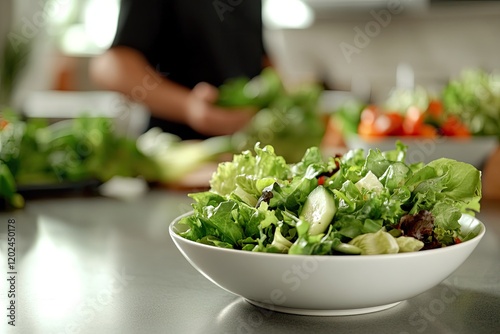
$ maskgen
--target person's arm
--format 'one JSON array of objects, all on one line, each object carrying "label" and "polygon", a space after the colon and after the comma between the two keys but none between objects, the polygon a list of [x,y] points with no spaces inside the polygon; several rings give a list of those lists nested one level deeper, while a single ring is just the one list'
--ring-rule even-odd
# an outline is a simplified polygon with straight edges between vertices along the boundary
[{"label": "person's arm", "polygon": [[245,126],[254,114],[254,110],[230,110],[218,107],[213,104],[216,100],[218,92],[216,88],[206,83],[201,83],[191,90],[163,77],[154,70],[141,53],[131,48],[119,46],[111,48],[91,61],[90,68],[91,79],[98,85],[104,89],[121,92],[133,100],[145,104],[154,116],[180,123],[186,124],[198,132],[209,136],[231,134]]}]

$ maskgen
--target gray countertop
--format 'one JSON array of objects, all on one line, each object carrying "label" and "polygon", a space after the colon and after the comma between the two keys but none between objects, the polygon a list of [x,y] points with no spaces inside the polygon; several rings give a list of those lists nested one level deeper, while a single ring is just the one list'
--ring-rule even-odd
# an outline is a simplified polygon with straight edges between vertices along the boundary
[{"label": "gray countertop", "polygon": [[[218,333],[382,333],[386,334],[439,333],[497,333],[500,326],[500,202],[483,202],[483,210],[477,217],[486,224],[486,235],[474,252],[460,268],[440,285],[391,309],[371,314],[337,317],[315,317],[291,315],[260,309],[221,289],[202,276],[185,260],[168,236],[168,224],[177,216],[189,210],[190,199],[182,192],[174,192],[161,189],[151,191],[145,197],[129,202],[99,197],[82,197],[31,200],[23,210],[0,213],[0,251],[3,275],[0,281],[1,316],[0,333],[58,334],[63,333]],[[8,325],[9,279],[7,233],[8,219],[15,219],[16,262],[15,267],[15,327]]]}]

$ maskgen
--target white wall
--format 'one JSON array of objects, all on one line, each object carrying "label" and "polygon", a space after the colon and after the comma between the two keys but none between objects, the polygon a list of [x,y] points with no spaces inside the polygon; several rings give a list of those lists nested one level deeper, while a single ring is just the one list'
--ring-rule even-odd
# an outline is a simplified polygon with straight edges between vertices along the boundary
[{"label": "white wall", "polygon": [[10,14],[11,22],[11,31],[9,31],[9,38],[11,42],[29,45],[30,49],[29,58],[25,68],[18,78],[16,89],[12,102],[14,107],[19,107],[29,94],[34,91],[50,89],[53,84],[54,79],[53,74],[57,59],[54,57],[57,53],[52,40],[47,35],[48,16],[45,10],[45,4],[47,0],[16,0],[12,2],[12,9]]},{"label": "white wall", "polygon": [[[472,9],[464,6],[431,8],[428,12],[407,15],[403,12],[379,20],[368,10],[362,14],[362,18],[337,16],[324,19],[306,30],[276,30],[268,31],[266,37],[268,48],[282,74],[293,82],[315,79],[324,80],[331,88],[339,90],[350,90],[352,77],[363,78],[371,83],[373,100],[378,101],[385,99],[390,89],[395,85],[397,64],[404,61],[414,68],[416,83],[438,91],[449,78],[457,75],[466,67],[482,67],[488,70],[500,70],[500,3],[487,3]],[[359,36],[365,34],[365,39]]]}]

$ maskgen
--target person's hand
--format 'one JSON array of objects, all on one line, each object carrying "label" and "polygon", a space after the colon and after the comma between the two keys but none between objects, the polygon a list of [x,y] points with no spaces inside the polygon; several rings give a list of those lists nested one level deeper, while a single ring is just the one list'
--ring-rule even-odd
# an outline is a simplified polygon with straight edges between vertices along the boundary
[{"label": "person's hand", "polygon": [[218,92],[217,88],[207,83],[202,82],[195,86],[190,93],[188,100],[186,115],[188,125],[198,132],[208,136],[226,135],[235,133],[249,123],[251,119],[255,114],[256,110],[252,108],[234,110],[233,109],[224,108],[214,105],[218,96]]}]

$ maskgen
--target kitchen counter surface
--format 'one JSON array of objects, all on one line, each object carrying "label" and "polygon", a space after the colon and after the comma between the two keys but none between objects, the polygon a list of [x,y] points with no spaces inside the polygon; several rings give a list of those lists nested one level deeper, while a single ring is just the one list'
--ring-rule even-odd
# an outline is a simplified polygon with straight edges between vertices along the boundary
[{"label": "kitchen counter surface", "polygon": [[[483,201],[483,209],[477,217],[485,223],[487,231],[485,237],[467,261],[453,274],[438,286],[393,308],[372,314],[336,317],[315,317],[291,315],[260,309],[221,289],[202,276],[185,260],[168,235],[168,224],[177,216],[190,210],[190,200],[184,192],[157,189],[136,200],[128,201],[99,197],[78,197],[29,200],[25,209],[12,212],[0,212],[0,249],[2,273],[0,288],[1,310],[0,333],[58,334],[63,333],[188,333],[213,334],[230,333],[378,333],[390,334],[435,333],[496,333],[500,328],[500,201]],[[9,219],[14,219],[15,235],[15,264],[12,270],[7,267],[7,243]],[[15,327],[8,324],[9,304],[12,298],[8,297],[13,281],[15,292]],[[14,280],[8,281],[12,276],[9,271],[16,272]]]}]

